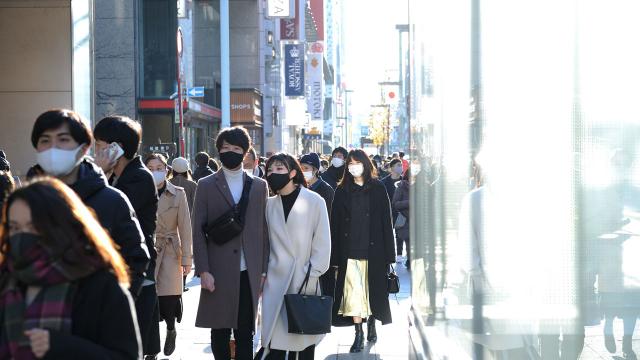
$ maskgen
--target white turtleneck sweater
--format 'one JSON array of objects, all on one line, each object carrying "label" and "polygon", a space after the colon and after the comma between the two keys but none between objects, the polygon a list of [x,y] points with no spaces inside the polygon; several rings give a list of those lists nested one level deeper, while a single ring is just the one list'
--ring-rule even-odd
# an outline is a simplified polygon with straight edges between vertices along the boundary
[{"label": "white turtleneck sweater", "polygon": [[[238,204],[241,198],[242,193],[244,184],[243,174],[244,174],[242,167],[237,170],[230,170],[222,166],[224,175],[235,204]],[[247,270],[246,261],[243,249],[244,244],[241,245],[240,252],[241,259],[240,266],[240,270],[243,271]]]}]

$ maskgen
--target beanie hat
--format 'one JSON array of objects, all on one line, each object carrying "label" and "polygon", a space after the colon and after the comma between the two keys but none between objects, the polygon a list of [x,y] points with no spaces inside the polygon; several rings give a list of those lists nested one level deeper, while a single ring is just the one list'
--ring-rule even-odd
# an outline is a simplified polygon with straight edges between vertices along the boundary
[{"label": "beanie hat", "polygon": [[186,173],[189,169],[189,165],[188,160],[182,157],[178,157],[172,160],[171,167],[175,172],[180,173]]},{"label": "beanie hat", "polygon": [[319,156],[315,153],[310,153],[302,156],[301,160],[300,158],[300,163],[303,164],[307,164],[312,166],[316,169],[320,169],[320,161]]}]

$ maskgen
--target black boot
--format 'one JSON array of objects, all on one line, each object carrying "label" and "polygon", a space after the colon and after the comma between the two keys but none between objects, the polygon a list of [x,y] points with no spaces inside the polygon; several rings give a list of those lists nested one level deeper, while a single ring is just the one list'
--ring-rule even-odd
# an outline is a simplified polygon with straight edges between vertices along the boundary
[{"label": "black boot", "polygon": [[632,348],[632,336],[630,335],[624,335],[623,337],[623,341],[622,345],[623,355],[624,359],[632,360],[636,360],[637,358],[635,353]]},{"label": "black boot", "polygon": [[176,329],[171,330],[167,329],[166,340],[165,339],[164,350],[164,355],[168,356],[172,354],[174,352],[175,348],[175,344],[177,333]]},{"label": "black boot", "polygon": [[377,340],[377,334],[375,324],[376,319],[372,316],[371,315],[368,319],[367,324],[367,341],[372,342],[376,342]]},{"label": "black boot", "polygon": [[350,349],[350,353],[357,353],[362,351],[364,346],[364,334],[363,330],[362,323],[358,323],[360,324],[355,324],[355,337],[354,342]]}]

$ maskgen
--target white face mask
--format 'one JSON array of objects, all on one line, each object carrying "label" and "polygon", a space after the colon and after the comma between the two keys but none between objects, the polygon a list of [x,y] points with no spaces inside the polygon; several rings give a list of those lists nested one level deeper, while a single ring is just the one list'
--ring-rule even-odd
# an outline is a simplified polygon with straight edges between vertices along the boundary
[{"label": "white face mask", "polygon": [[364,166],[361,164],[353,164],[348,166],[348,169],[352,176],[357,178],[358,177],[362,176],[362,175],[364,171]]},{"label": "white face mask", "polygon": [[303,174],[306,181],[309,181],[314,178],[313,173],[312,171],[303,171]]},{"label": "white face mask", "polygon": [[166,169],[161,171],[154,171],[152,172],[155,184],[157,186],[161,184],[165,181],[167,173]]},{"label": "white face mask", "polygon": [[344,161],[343,159],[334,157],[331,161],[331,164],[335,167],[340,167],[344,165]]},{"label": "white face mask", "polygon": [[399,165],[394,167],[394,170],[396,173],[401,175],[403,173],[403,169],[402,165]]},{"label": "white face mask", "polygon": [[81,144],[79,147],[73,150],[64,150],[56,148],[51,148],[47,150],[37,153],[37,162],[47,174],[56,177],[68,175],[80,162],[83,158],[77,159],[77,155],[83,146]]}]

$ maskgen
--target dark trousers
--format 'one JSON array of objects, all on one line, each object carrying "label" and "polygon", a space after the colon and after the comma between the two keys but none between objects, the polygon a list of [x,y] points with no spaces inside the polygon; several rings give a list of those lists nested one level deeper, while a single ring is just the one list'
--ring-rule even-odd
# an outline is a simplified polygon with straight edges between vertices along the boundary
[{"label": "dark trousers", "polygon": [[[403,253],[405,239],[400,238],[396,233],[396,246],[397,252],[396,252],[398,256],[402,256],[402,252]],[[407,247],[407,253],[409,252],[408,245]]]},{"label": "dark trousers", "polygon": [[[290,351],[288,357],[286,355],[286,351],[280,350],[271,349],[265,358],[265,360],[314,360],[315,349],[315,345],[311,345],[302,351],[298,352]],[[261,359],[264,349],[260,349],[256,357],[257,359]]]},{"label": "dark trousers", "polygon": [[[239,300],[238,327],[233,329],[236,346],[236,360],[253,360],[253,350],[254,318],[252,297],[250,285],[247,271],[242,271],[240,275],[240,296]],[[232,329],[211,329],[211,342],[213,355],[216,360],[228,360],[231,358],[229,342]]]},{"label": "dark trousers", "polygon": [[150,285],[143,287],[135,303],[143,350],[143,355],[157,355],[160,351],[159,313],[159,312],[157,295],[155,285]]},{"label": "dark trousers", "polygon": [[169,296],[158,296],[159,306],[159,310],[160,316],[165,322],[169,331],[175,329],[175,325],[177,313],[179,305],[180,295],[171,295]]}]

